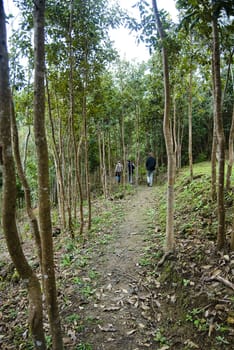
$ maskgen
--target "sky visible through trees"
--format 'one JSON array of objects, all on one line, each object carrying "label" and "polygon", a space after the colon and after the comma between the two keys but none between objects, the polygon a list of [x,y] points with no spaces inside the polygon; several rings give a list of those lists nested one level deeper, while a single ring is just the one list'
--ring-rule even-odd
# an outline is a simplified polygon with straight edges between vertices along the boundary
[{"label": "sky visible through trees", "polygon": [[[110,34],[111,38],[114,42],[114,46],[118,51],[121,57],[128,60],[145,61],[149,59],[149,51],[142,42],[138,46],[136,43],[136,35],[133,33],[129,33],[129,30],[123,27],[113,30],[110,29]],[[10,19],[8,27],[8,38],[10,35],[11,29],[16,27],[18,22],[18,10],[14,4],[13,0],[7,0],[5,6],[5,11],[7,15],[13,14],[14,18]],[[164,9],[172,15],[173,20],[176,20],[177,12],[174,0],[166,0],[168,1],[159,0],[158,3],[159,9]],[[132,7],[136,2],[136,0],[118,0],[122,8],[126,9],[132,14],[138,18],[140,12]],[[115,3],[117,0],[108,0],[111,2]]]}]

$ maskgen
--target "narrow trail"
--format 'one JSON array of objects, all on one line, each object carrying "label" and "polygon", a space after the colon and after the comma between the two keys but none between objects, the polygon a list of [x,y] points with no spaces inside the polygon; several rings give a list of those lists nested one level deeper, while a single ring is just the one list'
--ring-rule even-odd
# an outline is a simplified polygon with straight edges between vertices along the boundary
[{"label": "narrow trail", "polygon": [[146,239],[147,223],[147,211],[155,205],[154,200],[154,188],[143,187],[139,187],[136,192],[126,204],[125,211],[126,214],[115,235],[113,240],[108,243],[104,252],[99,256],[95,262],[95,267],[100,277],[95,292],[95,301],[90,303],[85,308],[85,312],[86,318],[91,317],[97,321],[96,325],[91,324],[89,329],[86,328],[85,337],[92,346],[92,350],[130,350],[153,349],[150,339],[152,339],[152,335],[155,330],[151,321],[151,317],[147,313],[149,310],[150,293],[146,286],[142,284],[142,278],[144,274],[144,270],[139,264],[140,259],[144,257],[144,249],[147,245]]}]

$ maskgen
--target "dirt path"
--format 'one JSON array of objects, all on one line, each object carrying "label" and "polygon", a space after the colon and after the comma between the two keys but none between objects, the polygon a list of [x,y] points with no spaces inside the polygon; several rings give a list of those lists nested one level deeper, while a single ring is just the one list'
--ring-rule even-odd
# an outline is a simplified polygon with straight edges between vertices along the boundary
[{"label": "dirt path", "polygon": [[144,253],[144,249],[147,244],[146,240],[147,222],[147,211],[154,205],[154,189],[145,187],[139,187],[136,193],[126,205],[125,212],[126,214],[116,233],[114,238],[107,246],[105,252],[101,254],[95,263],[96,269],[100,276],[95,293],[95,300],[85,307],[85,316],[97,321],[95,325],[92,323],[84,333],[87,342],[91,344],[93,350],[123,350],[152,349],[151,344],[152,334],[155,330],[151,321],[151,317],[147,313],[150,308],[149,305],[150,296],[147,287],[142,284],[142,277],[145,270],[138,264]]}]

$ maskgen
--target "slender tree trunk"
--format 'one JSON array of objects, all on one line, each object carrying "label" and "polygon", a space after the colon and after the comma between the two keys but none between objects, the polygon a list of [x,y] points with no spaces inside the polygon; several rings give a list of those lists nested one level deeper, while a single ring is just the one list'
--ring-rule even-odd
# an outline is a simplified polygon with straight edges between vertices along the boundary
[{"label": "slender tree trunk", "polygon": [[112,173],[111,168],[112,170],[111,165],[111,146],[110,133],[108,130],[108,173],[109,177],[108,186],[109,193],[113,192],[112,191]]},{"label": "slender tree trunk", "polygon": [[87,117],[87,94],[88,72],[88,47],[87,40],[86,38],[85,57],[85,68],[83,85],[83,89],[82,110],[82,114],[84,125],[84,137],[85,159],[85,171],[86,187],[86,191],[88,206],[88,229],[91,229],[92,219],[92,209],[91,202],[90,183],[89,164],[89,160],[88,139],[88,127],[87,122],[88,124]]},{"label": "slender tree trunk", "polygon": [[175,160],[176,168],[178,168],[179,167],[177,162],[178,148],[177,131],[176,133],[177,129],[177,115],[176,111],[177,113],[176,104],[176,100],[177,99],[173,98],[173,136],[175,147]]},{"label": "slender tree trunk", "polygon": [[99,127],[97,131],[98,138],[98,142],[99,158],[99,164],[100,162],[99,171],[99,176],[100,182],[102,185],[102,189],[104,194],[103,176],[102,177],[103,171],[102,157],[102,153],[101,136],[101,131]]},{"label": "slender tree trunk", "polygon": [[83,235],[84,225],[84,217],[83,198],[83,194],[81,182],[80,175],[80,169],[79,165],[80,155],[80,150],[82,143],[83,137],[81,136],[77,149],[76,156],[76,164],[75,162],[76,170],[76,178],[78,187],[79,195],[79,203],[80,221],[80,235]]},{"label": "slender tree trunk", "polygon": [[135,182],[137,186],[139,182],[139,171],[140,153],[140,146],[139,133],[140,115],[140,108],[138,105],[136,108],[136,161],[135,178]]},{"label": "slender tree trunk", "polygon": [[234,133],[234,106],[233,104],[232,121],[231,126],[229,134],[229,141],[228,158],[228,163],[226,175],[226,190],[229,191],[231,187],[231,180],[232,170],[234,159],[233,149]]},{"label": "slender tree trunk", "polygon": [[181,155],[182,145],[183,133],[183,129],[181,127],[181,118],[178,118],[177,126],[178,124],[177,131],[177,153],[176,158],[177,156],[176,163],[177,161],[177,166],[180,170],[181,166]]},{"label": "slender tree trunk", "polygon": [[220,59],[219,36],[217,18],[215,14],[213,14],[212,24],[213,44],[213,51],[214,73],[214,101],[215,115],[217,126],[218,152],[219,156],[218,163],[218,171],[219,169],[218,178],[218,196],[217,200],[218,208],[218,222],[217,245],[217,249],[223,249],[225,242],[225,219],[224,196],[224,178],[225,156],[225,143],[223,125],[222,110],[222,92],[221,88],[220,65]]},{"label": "slender tree trunk", "polygon": [[25,138],[24,149],[23,164],[23,169],[24,173],[26,171],[27,159],[28,146],[29,140],[31,133],[31,128],[29,124],[28,126],[28,130],[27,134]]},{"label": "slender tree trunk", "polygon": [[167,212],[166,233],[165,252],[174,251],[174,191],[175,173],[176,163],[175,158],[175,154],[173,148],[173,137],[171,128],[170,123],[170,92],[169,73],[168,60],[167,49],[164,42],[165,40],[165,35],[160,18],[157,6],[156,0],[152,0],[155,18],[159,34],[163,45],[162,52],[163,67],[164,79],[164,93],[165,97],[164,108],[164,120],[163,127],[166,146],[168,163],[168,178],[167,201]]},{"label": "slender tree trunk", "polygon": [[234,218],[233,216],[232,229],[230,243],[230,247],[231,251],[234,251]]},{"label": "slender tree trunk", "polygon": [[105,145],[104,132],[98,130],[98,137],[99,151],[100,169],[100,181],[102,185],[102,191],[105,198],[107,198],[107,192],[106,175],[105,156]]},{"label": "slender tree trunk", "polygon": [[[75,172],[77,168],[76,163],[77,145],[75,131],[74,109],[74,88],[73,83],[74,77],[73,79],[74,73],[74,65],[73,60],[74,62],[73,51],[72,35],[73,25],[73,0],[71,0],[70,3],[70,13],[69,34],[69,63],[70,67],[69,74],[69,108],[71,128],[71,132],[74,152],[73,153],[75,157],[74,158]],[[76,191],[71,191],[71,194],[73,194],[71,199],[71,203],[73,202],[75,195]],[[73,186],[73,177],[71,174],[71,189]],[[74,234],[73,229],[71,233],[72,238],[74,238]],[[70,207],[75,206],[75,202],[72,206]],[[70,157],[72,158],[72,156],[70,153]]]},{"label": "slender tree trunk", "polygon": [[[51,128],[52,140],[52,145],[54,157],[54,160],[56,171],[57,190],[58,194],[58,204],[59,210],[60,224],[63,231],[66,227],[65,208],[65,195],[63,179],[61,161],[58,150],[58,147],[56,143],[55,132],[54,124],[52,115],[51,102],[47,76],[46,79],[46,87],[47,93],[48,107],[48,111]],[[60,128],[60,123],[59,126]]]},{"label": "slender tree trunk", "polygon": [[107,198],[108,192],[107,185],[107,181],[106,164],[106,159],[105,142],[105,134],[103,130],[102,137],[102,160],[103,168],[102,166],[103,170],[103,181],[104,193],[104,197]]},{"label": "slender tree trunk", "polygon": [[36,148],[38,168],[38,183],[39,205],[39,217],[40,231],[42,243],[42,270],[43,284],[45,291],[46,302],[52,340],[52,346],[53,350],[63,350],[63,344],[59,313],[58,308],[55,275],[54,269],[52,231],[50,211],[49,167],[47,143],[45,129],[45,96],[44,79],[45,75],[44,34],[44,28],[45,0],[35,0],[34,5],[34,43],[35,47],[34,56],[35,61],[34,90],[34,128]]},{"label": "slender tree trunk", "polygon": [[11,102],[11,95],[9,83],[9,72],[7,46],[5,16],[2,0],[0,0],[0,35],[1,39],[0,44],[0,126],[0,142],[3,164],[3,188],[2,211],[2,225],[9,253],[14,264],[20,276],[25,282],[28,290],[29,306],[29,325],[31,332],[35,349],[39,349],[46,350],[46,344],[43,327],[42,298],[39,280],[28,263],[25,257],[21,246],[16,223],[16,180],[13,155],[11,141],[11,128],[10,124]]},{"label": "slender tree trunk", "polygon": [[125,138],[125,131],[124,114],[122,110],[121,123],[121,136],[122,140],[123,160],[123,167],[122,176],[123,186],[125,189],[126,179],[126,175],[125,177],[126,169],[126,155]]},{"label": "slender tree trunk", "polygon": [[189,74],[189,89],[188,108],[188,112],[189,130],[189,146],[188,150],[189,156],[189,163],[190,175],[190,179],[192,182],[193,176],[193,163],[192,144],[192,82],[193,84],[192,67]]},{"label": "slender tree trunk", "polygon": [[[217,122],[215,112],[215,108],[213,111],[213,137],[212,142],[211,161],[211,197],[213,201],[217,201],[217,171],[216,167],[217,157]],[[214,102],[215,100],[215,90],[214,71],[214,61],[212,56],[212,83],[213,97]]]},{"label": "slender tree trunk", "polygon": [[217,183],[217,173],[216,169],[217,153],[217,141],[216,124],[215,117],[214,115],[213,138],[212,144],[211,161],[211,196],[213,201],[215,201],[217,198],[217,191],[216,187]]},{"label": "slender tree trunk", "polygon": [[16,162],[18,173],[18,175],[22,184],[24,191],[26,207],[27,213],[29,218],[32,231],[35,239],[40,266],[42,266],[42,258],[41,241],[38,223],[37,219],[34,213],[32,208],[31,197],[31,191],[26,177],[23,168],[20,155],[19,146],[18,132],[15,114],[14,104],[12,100],[11,109],[11,122],[13,137],[13,143],[14,157]]},{"label": "slender tree trunk", "polygon": [[[84,134],[85,154],[85,168],[86,186],[86,190],[88,205],[88,229],[90,229],[91,228],[92,216],[91,197],[90,190],[90,178],[89,173],[88,154],[88,136],[87,123],[86,96],[86,88],[84,88],[83,99],[83,103],[82,112],[84,123]],[[86,82],[85,85],[86,87]]]},{"label": "slender tree trunk", "polygon": [[[229,133],[229,139],[228,158],[228,163],[226,177],[226,190],[228,190],[229,191],[231,187],[231,180],[232,168],[234,160],[233,148],[234,132],[234,103],[233,105],[232,120],[231,127]],[[227,86],[230,74],[231,73],[232,84],[234,88],[234,86],[234,81],[232,72],[230,68],[231,68],[231,63],[234,51],[234,49],[233,49],[230,55],[227,78],[226,77],[225,91]],[[225,93],[223,95],[223,102],[224,100]],[[233,88],[233,93],[234,91],[234,89]]]}]

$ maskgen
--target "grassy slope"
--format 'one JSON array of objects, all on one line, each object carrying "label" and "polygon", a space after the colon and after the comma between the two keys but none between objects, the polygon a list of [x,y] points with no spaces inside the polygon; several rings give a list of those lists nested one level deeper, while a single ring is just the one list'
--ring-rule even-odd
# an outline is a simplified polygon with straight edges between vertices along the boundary
[{"label": "grassy slope", "polygon": [[[234,303],[233,290],[227,287],[223,283],[212,278],[218,275],[233,283],[234,263],[234,254],[230,252],[217,252],[215,246],[217,225],[216,210],[216,203],[211,202],[210,193],[210,163],[201,163],[194,166],[194,180],[189,182],[189,168],[182,169],[177,175],[175,190],[175,224],[176,250],[174,255],[160,267],[156,267],[163,251],[158,249],[158,245],[163,246],[165,228],[166,188],[164,184],[157,190],[157,205],[151,218],[156,222],[156,230],[149,230],[149,249],[145,256],[144,264],[150,267],[152,278],[150,282],[158,288],[159,302],[164,302],[161,312],[161,325],[156,331],[156,338],[159,344],[167,346],[171,349],[208,349],[212,350],[225,349],[231,349],[233,344]],[[226,202],[226,212],[227,232],[230,231],[233,213],[232,203],[233,195],[232,191],[225,194]]]}]

